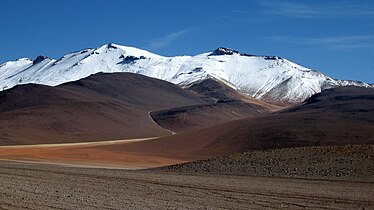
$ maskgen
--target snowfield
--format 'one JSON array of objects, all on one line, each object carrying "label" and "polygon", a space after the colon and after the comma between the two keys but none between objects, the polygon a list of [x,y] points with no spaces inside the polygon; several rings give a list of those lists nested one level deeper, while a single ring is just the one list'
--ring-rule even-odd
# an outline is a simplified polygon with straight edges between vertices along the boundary
[{"label": "snowfield", "polygon": [[193,56],[187,56],[165,57],[140,49],[113,44],[107,44],[94,49],[87,49],[76,52],[70,53],[57,60],[43,56],[39,56],[34,60],[27,58],[22,58],[15,61],[10,61],[0,65],[0,90],[8,89],[20,84],[33,83],[55,86],[63,83],[80,79],[99,72],[132,72],[168,81],[183,86],[187,86],[197,81],[212,77],[220,80],[234,88],[256,98],[279,103],[296,103],[301,102],[312,95],[328,88],[350,85],[373,88],[372,85],[357,81],[337,80],[316,71],[303,67],[283,58],[274,56],[254,56],[226,48],[219,48],[214,51]]}]

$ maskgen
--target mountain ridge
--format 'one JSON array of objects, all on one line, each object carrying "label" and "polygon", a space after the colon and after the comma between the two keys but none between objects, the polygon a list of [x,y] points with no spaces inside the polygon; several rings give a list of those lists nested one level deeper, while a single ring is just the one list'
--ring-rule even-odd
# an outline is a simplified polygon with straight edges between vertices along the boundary
[{"label": "mountain ridge", "polygon": [[54,86],[71,81],[75,81],[93,74],[100,72],[110,73],[115,72],[128,72],[140,74],[159,79],[168,81],[181,86],[188,86],[198,81],[213,77],[225,83],[235,89],[255,98],[279,104],[286,103],[299,103],[314,94],[330,88],[350,85],[373,88],[374,86],[360,81],[355,81],[334,79],[314,70],[306,68],[278,56],[260,56],[244,53],[228,48],[220,47],[213,51],[192,56],[182,56],[166,57],[133,47],[128,47],[110,43],[94,48],[90,48],[66,54],[57,60],[44,56],[39,56],[34,60],[26,58],[22,58],[15,61],[6,62],[0,65],[0,90],[8,89],[16,85],[29,83],[44,84]]}]

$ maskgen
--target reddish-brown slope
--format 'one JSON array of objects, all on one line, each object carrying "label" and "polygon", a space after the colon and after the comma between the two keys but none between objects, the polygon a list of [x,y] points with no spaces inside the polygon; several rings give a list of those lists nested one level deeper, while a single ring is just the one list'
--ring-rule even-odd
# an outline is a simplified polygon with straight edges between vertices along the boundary
[{"label": "reddish-brown slope", "polygon": [[255,118],[243,119],[199,130],[192,131],[145,141],[123,143],[92,145],[77,145],[28,148],[0,148],[0,158],[6,158],[26,160],[37,160],[85,164],[112,164],[126,166],[158,166],[200,159],[204,159],[222,155],[232,154],[254,150],[263,150],[281,148],[290,148],[304,146],[358,144],[374,144],[374,90],[359,88],[346,87],[325,91],[313,97],[301,105],[282,112]]},{"label": "reddish-brown slope", "polygon": [[326,91],[313,97],[301,105],[283,112],[255,118],[243,119],[227,123],[196,131],[192,131],[178,134],[151,141],[135,143],[121,146],[117,145],[114,147],[109,145],[101,148],[116,151],[157,155],[161,155],[165,157],[174,157],[188,159],[198,159],[253,150],[257,150],[281,148],[305,146],[330,145],[357,144],[370,144],[374,143],[374,90],[370,89],[351,87],[345,87]]},{"label": "reddish-brown slope", "polygon": [[148,114],[150,110],[172,108],[170,107],[205,103],[205,101],[195,94],[182,89],[177,86],[167,82],[135,74],[125,73],[115,73],[111,74],[96,74],[82,80],[61,85],[57,87],[30,84],[18,86],[9,90],[0,92],[0,145],[49,143],[70,142],[132,138],[169,135],[171,133],[156,125]]}]

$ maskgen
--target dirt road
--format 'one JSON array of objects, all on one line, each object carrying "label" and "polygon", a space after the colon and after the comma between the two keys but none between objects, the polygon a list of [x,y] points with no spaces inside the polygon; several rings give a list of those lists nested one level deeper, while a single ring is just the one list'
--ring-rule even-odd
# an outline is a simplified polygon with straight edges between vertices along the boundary
[{"label": "dirt road", "polygon": [[326,181],[280,178],[267,178],[263,177],[185,174],[105,169],[95,169],[39,164],[31,164],[0,161],[0,209],[126,209],[207,209],[249,209],[279,208],[294,209],[308,208],[313,209],[374,209],[374,183],[333,181]]}]

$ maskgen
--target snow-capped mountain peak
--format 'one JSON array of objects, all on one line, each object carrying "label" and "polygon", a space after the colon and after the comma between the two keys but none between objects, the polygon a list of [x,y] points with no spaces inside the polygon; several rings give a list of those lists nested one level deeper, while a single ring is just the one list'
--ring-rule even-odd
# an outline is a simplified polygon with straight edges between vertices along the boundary
[{"label": "snow-capped mountain peak", "polygon": [[67,54],[57,60],[52,59],[45,56],[39,56],[34,60],[24,58],[0,64],[0,90],[8,89],[18,84],[35,83],[55,86],[63,83],[80,79],[99,72],[128,72],[137,73],[186,86],[200,80],[213,77],[253,97],[274,102],[300,102],[310,96],[327,88],[349,85],[368,87],[373,87],[363,82],[335,80],[318,72],[301,66],[281,57],[273,56],[257,56],[222,47],[210,52],[204,53],[194,56],[184,56],[166,57],[133,47],[128,47],[110,43],[94,49],[90,48]]}]

